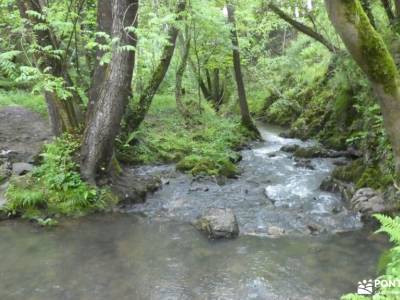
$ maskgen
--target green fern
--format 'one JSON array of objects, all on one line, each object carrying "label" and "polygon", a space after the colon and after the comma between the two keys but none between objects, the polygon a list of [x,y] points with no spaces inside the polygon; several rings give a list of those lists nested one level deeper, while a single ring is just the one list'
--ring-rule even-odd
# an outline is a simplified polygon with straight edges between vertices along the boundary
[{"label": "green fern", "polygon": [[378,233],[385,233],[389,235],[390,241],[391,241],[397,244],[400,244],[400,217],[391,218],[387,216],[378,214],[374,216],[382,225],[380,229],[375,232]]}]

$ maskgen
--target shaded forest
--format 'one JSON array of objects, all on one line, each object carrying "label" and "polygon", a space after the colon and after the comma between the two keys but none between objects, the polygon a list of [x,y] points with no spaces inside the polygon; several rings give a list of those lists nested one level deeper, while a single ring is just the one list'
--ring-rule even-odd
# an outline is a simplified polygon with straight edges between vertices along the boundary
[{"label": "shaded forest", "polygon": [[[313,170],[316,159],[333,160],[329,176],[321,181],[320,190],[337,195],[372,231],[381,222],[381,231],[388,234],[395,245],[386,257],[379,279],[395,279],[399,274],[400,219],[397,215],[400,197],[400,0],[287,0],[283,1],[197,0],[140,1],[136,0],[0,0],[0,112],[3,120],[0,124],[0,195],[1,219],[7,220],[21,217],[45,227],[55,225],[67,218],[114,211],[118,207],[132,207],[145,201],[147,196],[169,184],[169,179],[142,176],[131,170],[145,166],[170,166],[194,180],[213,180],[219,184],[239,180],[245,174],[242,160],[247,161],[244,153],[262,143],[273,144],[263,130],[264,123],[281,127],[280,138],[299,142],[286,144],[279,150],[290,154],[297,166]],[[373,299],[396,299],[400,286],[377,287]],[[212,239],[220,236],[207,221],[199,225]],[[311,234],[324,232],[315,223],[307,225]],[[283,235],[285,230],[274,226],[271,235]],[[342,299],[367,299],[360,295],[349,294]],[[275,203],[266,186],[266,197]],[[236,226],[228,237],[237,237]],[[269,154],[266,160],[273,160],[276,154]]]}]

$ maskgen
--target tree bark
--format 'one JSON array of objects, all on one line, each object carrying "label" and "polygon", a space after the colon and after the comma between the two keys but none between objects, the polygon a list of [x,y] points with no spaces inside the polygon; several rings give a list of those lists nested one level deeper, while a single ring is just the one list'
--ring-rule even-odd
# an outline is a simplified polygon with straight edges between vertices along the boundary
[{"label": "tree bark", "polygon": [[[45,96],[48,112],[53,134],[58,136],[67,131],[73,131],[78,129],[82,121],[82,115],[81,100],[75,92],[71,99],[64,100],[60,99],[55,91],[46,91]],[[52,76],[62,78],[67,86],[72,87],[72,82],[67,71],[67,67],[63,64],[61,60],[53,57],[42,57],[36,61],[42,61],[38,66],[42,71],[47,68]],[[34,25],[42,23],[42,21],[28,15],[29,10],[34,11],[40,14],[43,14],[43,7],[41,2],[32,0],[26,1],[18,0],[17,4],[22,18],[28,20]],[[46,30],[39,30],[35,32],[38,44],[42,47],[50,46],[55,50],[59,49],[59,42],[53,33],[48,29]]]},{"label": "tree bark", "polygon": [[[89,120],[94,110],[96,102],[99,97],[100,88],[103,82],[105,81],[107,73],[107,64],[100,65],[100,59],[104,56],[105,52],[100,49],[96,49],[96,58],[95,62],[94,71],[92,75],[92,79],[89,91],[89,99],[86,116],[86,120]],[[97,18],[98,32],[102,32],[108,34],[111,38],[112,30],[112,1],[108,0],[98,0],[97,14]],[[99,44],[105,44],[106,40],[102,37],[98,37],[95,41]]]},{"label": "tree bark", "polygon": [[312,28],[301,23],[295,20],[275,5],[271,3],[268,3],[267,5],[269,9],[270,9],[278,16],[285,21],[291,25],[296,29],[306,35],[321,43],[323,45],[331,52],[336,52],[339,50],[323,36],[317,32],[312,29]]},{"label": "tree bark", "polygon": [[176,103],[177,107],[181,114],[185,117],[189,116],[189,112],[185,107],[183,102],[182,101],[182,84],[183,76],[185,72],[187,66],[187,62],[189,57],[191,42],[190,30],[189,29],[187,24],[186,27],[186,41],[182,33],[182,44],[183,48],[181,61],[178,67],[176,74],[176,80],[175,91]]},{"label": "tree bark", "polygon": [[[135,53],[131,51],[122,50],[118,47],[129,45],[136,46],[136,37],[125,28],[135,24],[139,2],[138,0],[111,0],[112,18],[112,38],[116,38],[120,41],[113,49],[111,61],[107,68],[105,78],[98,91],[98,99],[94,100],[95,104],[92,114],[89,119],[84,133],[81,151],[81,176],[91,184],[95,184],[99,175],[110,172],[114,151],[114,141],[120,129],[120,124],[131,94],[131,84],[135,59]],[[102,14],[100,12],[100,23]]]},{"label": "tree bark", "polygon": [[394,60],[380,35],[375,30],[370,23],[359,1],[337,0],[325,0],[325,4],[332,23],[339,34],[351,55],[368,77],[370,81],[381,108],[383,118],[387,134],[392,146],[395,160],[395,167],[397,175],[400,175],[400,92],[399,75]]},{"label": "tree bark", "polygon": [[361,4],[366,14],[367,15],[372,26],[376,29],[376,25],[374,16],[372,12],[371,5],[369,0],[361,0]]},{"label": "tree bark", "polygon": [[239,45],[236,28],[235,13],[233,5],[228,2],[227,0],[226,4],[228,15],[228,21],[231,26],[231,37],[233,57],[233,61],[235,77],[238,91],[239,103],[241,114],[242,124],[248,129],[255,134],[256,138],[260,138],[261,136],[250,115],[243,78],[241,69],[241,65]]},{"label": "tree bark", "polygon": [[[127,115],[127,125],[129,130],[133,131],[137,130],[143,121],[147,113],[150,108],[152,101],[168,70],[176,47],[176,43],[177,37],[179,33],[179,29],[175,26],[171,26],[168,32],[168,43],[164,47],[161,57],[161,59],[156,69],[152,75],[151,79],[144,91],[141,95],[138,103],[136,107],[131,111]],[[186,6],[186,0],[179,0],[176,11],[177,17],[176,16],[177,21],[182,19],[181,13],[185,10]]]}]

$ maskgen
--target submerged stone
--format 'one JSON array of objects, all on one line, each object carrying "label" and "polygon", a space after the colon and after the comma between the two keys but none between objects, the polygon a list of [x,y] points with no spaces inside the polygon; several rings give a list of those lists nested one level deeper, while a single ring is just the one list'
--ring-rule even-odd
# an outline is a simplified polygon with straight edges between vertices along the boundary
[{"label": "submerged stone", "polygon": [[201,231],[205,232],[208,236],[209,239],[219,239],[224,238],[229,239],[236,238],[239,234],[239,228],[237,220],[235,215],[232,209],[211,208],[202,216],[195,222],[195,227]]}]

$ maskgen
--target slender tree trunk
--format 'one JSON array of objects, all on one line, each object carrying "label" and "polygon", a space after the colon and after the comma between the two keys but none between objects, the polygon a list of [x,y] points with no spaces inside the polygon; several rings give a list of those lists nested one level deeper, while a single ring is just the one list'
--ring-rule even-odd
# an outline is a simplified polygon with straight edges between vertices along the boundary
[{"label": "slender tree trunk", "polygon": [[[155,95],[167,72],[175,50],[177,37],[179,33],[179,29],[175,26],[171,26],[168,32],[168,43],[164,47],[162,54],[161,59],[155,71],[152,76],[150,81],[142,94],[139,99],[139,102],[135,108],[127,114],[127,123],[129,131],[133,131],[137,130],[143,121],[147,113],[150,108],[152,101]],[[176,11],[177,17],[177,21],[182,19],[181,13],[185,10],[186,6],[186,0],[179,0]]]},{"label": "slender tree trunk", "polygon": [[[60,99],[55,91],[45,91],[45,97],[52,130],[54,135],[58,136],[67,131],[73,131],[78,129],[82,121],[82,115],[81,100],[75,92],[71,99],[64,100]],[[53,57],[38,57],[36,61],[41,62],[38,67],[42,70],[47,69],[50,74],[55,77],[62,78],[64,81],[66,86],[72,86],[72,81],[69,76],[65,65],[63,65],[62,61]],[[40,14],[43,14],[43,3],[32,0],[26,1],[18,0],[17,4],[22,18],[30,21],[34,26],[44,22],[34,17],[30,17],[27,12],[30,11],[34,11]],[[38,44],[42,47],[46,47],[50,46],[55,50],[59,48],[59,43],[53,33],[48,29],[46,30],[39,30],[35,31]]]},{"label": "slender tree trunk", "polygon": [[395,5],[396,17],[399,18],[400,16],[400,0],[395,0]]},{"label": "slender tree trunk", "polygon": [[212,99],[211,93],[208,89],[203,79],[200,75],[199,73],[200,73],[197,69],[195,64],[191,59],[189,56],[188,60],[192,70],[195,75],[198,82],[199,87],[203,96],[207,101]]},{"label": "slender tree trunk", "polygon": [[346,0],[325,0],[326,5],[330,19],[352,56],[368,77],[370,81],[381,108],[385,127],[394,152],[396,172],[400,176],[400,90],[399,75],[394,60],[381,37],[372,26],[359,1],[359,0],[350,1]]},{"label": "slender tree trunk", "polygon": [[190,31],[187,25],[186,26],[185,30],[186,34],[186,41],[182,33],[182,44],[183,48],[181,61],[178,67],[176,74],[176,83],[175,90],[176,104],[178,109],[183,116],[186,117],[189,115],[189,111],[186,109],[184,104],[182,101],[182,84],[183,76],[185,72],[187,66],[187,62],[189,57],[191,41]]},{"label": "slender tree trunk", "polygon": [[240,54],[238,37],[237,37],[235,16],[234,11],[234,7],[227,1],[228,20],[231,26],[231,37],[232,45],[234,70],[237,87],[238,90],[239,104],[241,112],[242,124],[256,135],[257,138],[260,138],[261,136],[250,115],[243,78],[241,68]]},{"label": "slender tree trunk", "polygon": [[306,35],[321,43],[323,45],[331,52],[337,52],[338,49],[330,42],[323,36],[319,33],[315,31],[310,27],[303,24],[297,21],[291,17],[274,4],[270,3],[267,4],[267,5],[269,9],[270,9],[278,16],[285,21],[291,25],[296,29]]},{"label": "slender tree trunk", "polygon": [[[135,59],[135,53],[132,51],[120,50],[119,47],[127,45],[136,46],[136,36],[125,28],[135,24],[139,2],[138,0],[111,0],[112,18],[112,38],[119,39],[119,44],[115,45],[113,50],[111,61],[107,68],[105,77],[103,82],[99,88],[98,97],[94,102],[93,112],[89,119],[84,133],[81,151],[81,176],[91,184],[95,184],[98,175],[109,172],[114,152],[113,147],[115,139],[120,129],[120,124],[131,94],[131,84]],[[99,22],[103,22],[101,12]]]},{"label": "slender tree trunk", "polygon": [[382,5],[384,8],[387,16],[390,22],[394,22],[393,21],[395,18],[392,8],[391,4],[392,6],[391,0],[381,0]]}]

